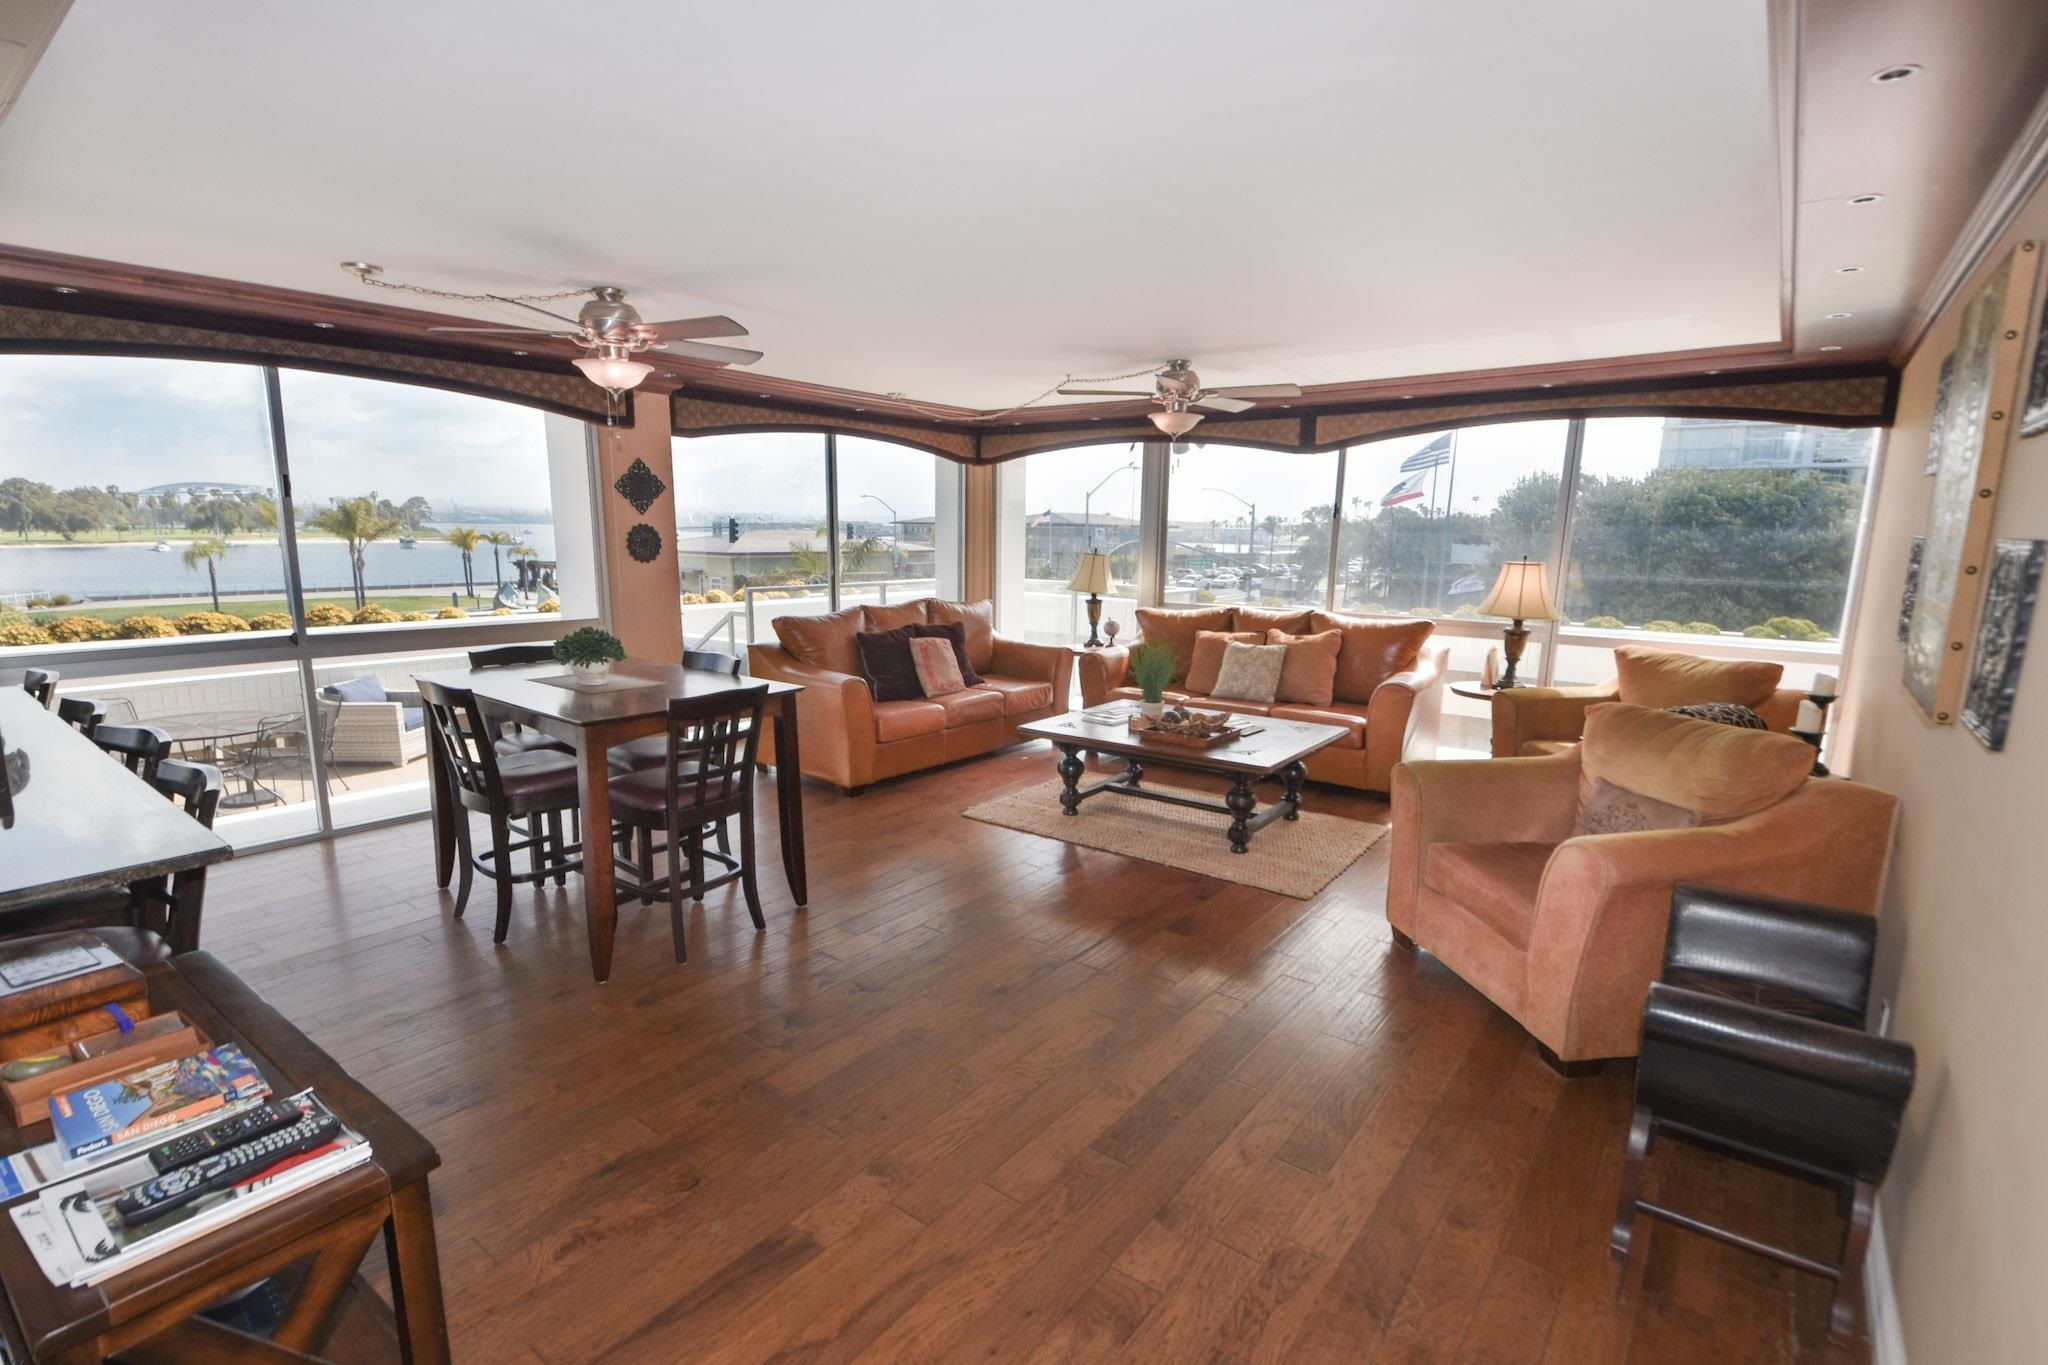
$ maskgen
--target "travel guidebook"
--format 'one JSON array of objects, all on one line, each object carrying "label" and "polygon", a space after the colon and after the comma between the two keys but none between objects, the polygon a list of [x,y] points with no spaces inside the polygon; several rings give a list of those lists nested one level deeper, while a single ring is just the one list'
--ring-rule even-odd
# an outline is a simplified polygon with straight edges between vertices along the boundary
[{"label": "travel guidebook", "polygon": [[[300,1191],[367,1162],[373,1153],[364,1137],[340,1125],[330,1140],[308,1150],[250,1165],[244,1175],[205,1191],[161,1216],[133,1226],[122,1215],[119,1204],[160,1177],[146,1152],[49,1187],[8,1210],[43,1273],[54,1285],[80,1287],[98,1283]],[[290,1099],[309,1120],[332,1120],[331,1114],[309,1090]]]},{"label": "travel guidebook", "polygon": [[185,1058],[158,1064],[130,1074],[50,1097],[49,1103],[59,1150],[72,1159],[124,1144],[239,1101],[268,1094],[269,1086],[237,1045],[223,1044]]}]

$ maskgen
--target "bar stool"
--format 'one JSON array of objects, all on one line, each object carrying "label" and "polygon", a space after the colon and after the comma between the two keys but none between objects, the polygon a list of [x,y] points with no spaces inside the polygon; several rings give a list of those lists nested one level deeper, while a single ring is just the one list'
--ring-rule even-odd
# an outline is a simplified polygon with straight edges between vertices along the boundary
[{"label": "bar stool", "polygon": [[61,720],[77,729],[88,738],[93,737],[99,726],[107,719],[107,707],[101,702],[93,699],[78,697],[65,697],[57,700],[56,713]]},{"label": "bar stool", "polygon": [[160,764],[169,756],[172,744],[171,738],[165,731],[146,725],[116,725],[98,724],[91,734],[92,741],[145,780],[153,780]]},{"label": "bar stool", "polygon": [[23,671],[22,686],[26,692],[46,708],[50,707],[57,683],[61,678],[61,674],[54,670],[30,668]]},{"label": "bar stool", "polygon": [[[467,658],[471,670],[519,666],[550,662],[553,657],[553,644],[538,643],[500,646],[469,651]],[[502,755],[537,750],[551,750],[568,753],[574,751],[570,746],[539,731],[525,728],[506,720],[494,720],[498,734],[493,744]]]}]

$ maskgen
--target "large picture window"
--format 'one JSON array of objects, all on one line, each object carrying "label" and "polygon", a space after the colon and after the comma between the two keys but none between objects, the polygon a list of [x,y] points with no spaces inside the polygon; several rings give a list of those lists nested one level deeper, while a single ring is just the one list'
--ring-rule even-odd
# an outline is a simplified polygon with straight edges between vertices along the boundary
[{"label": "large picture window", "polygon": [[1167,602],[1264,604],[1270,606],[1323,606],[1326,599],[1332,509],[1337,496],[1338,455],[1275,453],[1223,446],[1195,446],[1170,458],[1163,596]]},{"label": "large picture window", "polygon": [[1005,464],[999,469],[997,542],[998,620],[1004,633],[1036,643],[1077,644],[1087,635],[1084,599],[1067,588],[1083,555],[1092,549],[1107,555],[1113,587],[1104,600],[1103,616],[1132,635],[1144,546],[1141,514],[1144,447],[1130,443],[1034,454]]}]

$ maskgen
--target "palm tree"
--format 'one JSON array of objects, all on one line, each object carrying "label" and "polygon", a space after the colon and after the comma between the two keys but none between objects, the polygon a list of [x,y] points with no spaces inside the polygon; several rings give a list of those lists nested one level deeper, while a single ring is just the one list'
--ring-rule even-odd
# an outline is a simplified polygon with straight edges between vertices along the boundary
[{"label": "palm tree", "polygon": [[222,537],[206,537],[193,540],[183,554],[183,563],[189,569],[197,570],[203,562],[208,574],[212,609],[216,614],[221,611],[216,566],[218,561],[225,556],[229,549],[229,543]]},{"label": "palm tree", "polygon": [[481,533],[475,528],[452,525],[445,533],[445,539],[460,551],[467,595],[474,599],[476,595],[473,567],[473,554],[480,544],[492,538]]},{"label": "palm tree", "polygon": [[396,518],[380,512],[376,502],[371,497],[358,497],[351,499],[338,499],[307,520],[307,528],[327,533],[345,541],[349,552],[355,601],[358,611],[366,604],[364,548],[370,543],[392,533],[399,526]]},{"label": "palm tree", "polygon": [[513,534],[500,530],[482,535],[481,540],[492,545],[494,560],[494,589],[502,586],[502,577],[501,548],[514,545],[517,539]]}]

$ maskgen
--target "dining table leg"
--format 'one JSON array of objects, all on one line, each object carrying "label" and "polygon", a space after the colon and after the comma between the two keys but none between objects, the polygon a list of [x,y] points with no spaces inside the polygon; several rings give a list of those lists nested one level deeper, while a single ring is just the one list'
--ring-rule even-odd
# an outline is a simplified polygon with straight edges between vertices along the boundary
[{"label": "dining table leg", "polygon": [[609,978],[616,921],[615,884],[609,799],[609,740],[584,729],[579,733],[577,750],[579,801],[583,822],[582,875],[591,964],[595,980],[601,983]]},{"label": "dining table leg", "polygon": [[796,906],[805,906],[808,900],[801,788],[801,773],[795,691],[780,696],[774,724],[776,760],[776,782],[780,833],[785,874]]},{"label": "dining table leg", "polygon": [[444,889],[449,886],[453,873],[457,840],[449,788],[450,782],[439,743],[431,735],[428,747],[430,806],[435,852],[436,886]]}]

